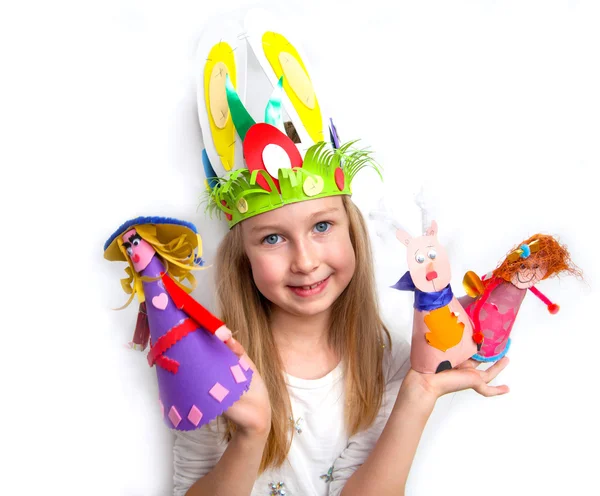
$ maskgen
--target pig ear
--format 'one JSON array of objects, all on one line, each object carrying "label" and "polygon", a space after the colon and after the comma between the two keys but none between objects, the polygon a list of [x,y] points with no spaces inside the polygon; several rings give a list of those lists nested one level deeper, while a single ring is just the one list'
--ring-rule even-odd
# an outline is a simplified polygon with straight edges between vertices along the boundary
[{"label": "pig ear", "polygon": [[432,220],[430,227],[427,229],[426,234],[428,236],[436,236],[438,231],[438,226],[435,220]]},{"label": "pig ear", "polygon": [[407,232],[402,229],[398,228],[396,231],[396,236],[398,240],[407,246],[410,244],[410,240],[412,239],[412,236]]}]

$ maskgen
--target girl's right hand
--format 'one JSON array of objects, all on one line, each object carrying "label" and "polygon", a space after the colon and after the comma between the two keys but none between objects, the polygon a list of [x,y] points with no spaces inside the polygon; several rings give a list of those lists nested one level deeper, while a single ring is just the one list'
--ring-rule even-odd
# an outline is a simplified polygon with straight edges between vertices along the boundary
[{"label": "girl's right hand", "polygon": [[229,408],[223,415],[237,425],[237,433],[250,437],[254,437],[258,436],[266,438],[270,432],[271,424],[271,409],[269,397],[267,389],[262,378],[258,372],[255,365],[249,358],[246,352],[240,343],[232,337],[224,342],[238,357],[243,358],[250,364],[250,367],[253,371],[253,376],[249,389],[242,395],[240,399]]},{"label": "girl's right hand", "polygon": [[483,396],[489,397],[508,393],[509,389],[507,385],[494,386],[488,385],[508,364],[508,357],[505,356],[486,370],[476,369],[480,362],[470,359],[453,369],[435,374],[423,374],[410,369],[404,380],[403,387],[423,392],[432,399],[434,403],[442,395],[467,389],[472,389]]}]

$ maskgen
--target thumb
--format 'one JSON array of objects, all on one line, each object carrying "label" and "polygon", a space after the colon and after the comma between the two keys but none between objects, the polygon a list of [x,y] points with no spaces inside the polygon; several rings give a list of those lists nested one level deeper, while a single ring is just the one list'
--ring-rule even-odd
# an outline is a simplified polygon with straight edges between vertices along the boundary
[{"label": "thumb", "polygon": [[252,360],[248,356],[244,348],[235,338],[231,337],[231,338],[224,342],[227,347],[242,360],[245,360],[249,365],[251,369],[255,372],[257,372],[256,366]]}]

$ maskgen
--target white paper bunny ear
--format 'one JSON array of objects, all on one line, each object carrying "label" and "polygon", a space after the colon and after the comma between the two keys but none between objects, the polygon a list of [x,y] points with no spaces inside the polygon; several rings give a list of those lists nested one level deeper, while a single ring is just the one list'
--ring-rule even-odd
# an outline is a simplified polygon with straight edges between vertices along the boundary
[{"label": "white paper bunny ear", "polygon": [[430,217],[428,210],[427,198],[422,185],[419,192],[415,198],[415,203],[419,208],[421,212],[421,229],[423,234],[427,233],[431,224]]},{"label": "white paper bunny ear", "polygon": [[384,242],[388,242],[394,240],[396,231],[402,228],[402,225],[399,221],[395,212],[386,203],[383,198],[379,200],[377,207],[369,211],[368,218],[375,222],[375,231],[378,237],[380,237]]},{"label": "white paper bunny ear", "polygon": [[204,145],[203,162],[208,184],[212,183],[209,178],[214,176],[221,177],[228,171],[243,167],[242,143],[237,134],[230,113],[225,88],[226,75],[228,75],[241,100],[245,100],[246,85],[247,47],[243,28],[240,23],[227,19],[213,19],[202,34],[197,51],[196,64],[198,69],[197,90],[198,113]]},{"label": "white paper bunny ear", "polygon": [[283,99],[283,104],[296,130],[305,150],[314,144],[321,141],[329,141],[329,132],[324,120],[319,102],[300,45],[293,40],[293,27],[285,25],[283,21],[274,17],[271,13],[261,9],[251,9],[246,15],[244,25],[248,38],[248,43],[272,85],[275,86],[283,75],[283,89],[287,97]]}]

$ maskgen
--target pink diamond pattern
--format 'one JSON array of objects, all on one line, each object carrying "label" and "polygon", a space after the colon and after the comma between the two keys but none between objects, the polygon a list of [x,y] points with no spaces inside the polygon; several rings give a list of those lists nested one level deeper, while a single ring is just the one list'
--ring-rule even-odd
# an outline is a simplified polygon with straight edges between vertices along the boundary
[{"label": "pink diamond pattern", "polygon": [[199,423],[203,416],[203,413],[194,405],[193,405],[187,417],[189,421],[197,427]]},{"label": "pink diamond pattern", "polygon": [[169,412],[168,416],[175,428],[178,426],[182,418],[181,417],[175,406],[172,406]]},{"label": "pink diamond pattern", "polygon": [[250,364],[249,363],[245,358],[246,357],[242,357],[239,361],[239,363],[244,370],[246,371],[250,368]]},{"label": "pink diamond pattern", "polygon": [[222,402],[225,397],[229,394],[229,390],[227,389],[219,383],[217,382],[211,389],[209,392],[210,395],[217,400],[217,401]]},{"label": "pink diamond pattern", "polygon": [[247,379],[240,366],[236,365],[231,367],[230,368],[236,382],[239,383],[245,382]]}]

